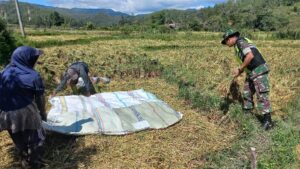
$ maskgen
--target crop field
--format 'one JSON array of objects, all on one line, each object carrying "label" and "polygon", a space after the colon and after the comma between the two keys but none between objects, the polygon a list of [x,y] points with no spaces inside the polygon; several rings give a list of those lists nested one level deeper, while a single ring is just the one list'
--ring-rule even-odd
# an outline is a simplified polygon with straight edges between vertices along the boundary
[{"label": "crop field", "polygon": [[[164,130],[155,130],[139,132],[124,136],[91,135],[78,137],[61,135],[54,133],[47,133],[45,159],[48,168],[123,168],[217,168],[250,168],[250,147],[257,148],[258,164],[260,168],[300,168],[300,148],[299,141],[300,117],[299,113],[300,101],[300,40],[274,40],[253,34],[253,40],[263,54],[270,68],[271,99],[276,127],[270,131],[263,131],[256,117],[244,117],[236,97],[242,89],[244,76],[238,78],[234,86],[235,92],[230,89],[233,78],[231,74],[231,69],[237,67],[234,57],[233,49],[220,45],[221,33],[189,32],[173,32],[166,34],[157,34],[133,32],[95,31],[81,31],[27,30],[28,38],[23,40],[25,44],[43,49],[45,54],[38,60],[42,62],[35,68],[41,73],[46,85],[47,98],[55,88],[67,66],[76,61],[84,61],[89,64],[92,75],[107,76],[111,78],[111,84],[99,84],[96,88],[98,92],[111,91],[124,91],[142,88],[156,95],[178,111],[183,113],[183,119],[179,123]],[[20,168],[20,163],[12,142],[6,132],[1,132],[0,143],[0,168]],[[58,94],[65,95],[72,94],[69,88]],[[226,97],[231,91],[230,102],[226,102]]]}]

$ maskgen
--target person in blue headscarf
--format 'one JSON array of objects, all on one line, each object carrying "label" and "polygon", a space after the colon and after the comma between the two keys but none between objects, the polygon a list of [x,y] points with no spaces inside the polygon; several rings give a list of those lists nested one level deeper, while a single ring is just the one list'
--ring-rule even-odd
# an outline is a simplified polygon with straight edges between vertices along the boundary
[{"label": "person in blue headscarf", "polygon": [[21,156],[22,162],[22,166],[28,166],[32,168],[40,168],[42,164],[41,158],[43,149],[42,148],[45,138],[45,133],[42,126],[42,120],[46,121],[44,87],[41,77],[38,72],[34,68],[38,58],[44,53],[40,50],[26,46],[20,46],[12,53],[10,64],[4,68],[0,74],[0,131],[7,130]]}]

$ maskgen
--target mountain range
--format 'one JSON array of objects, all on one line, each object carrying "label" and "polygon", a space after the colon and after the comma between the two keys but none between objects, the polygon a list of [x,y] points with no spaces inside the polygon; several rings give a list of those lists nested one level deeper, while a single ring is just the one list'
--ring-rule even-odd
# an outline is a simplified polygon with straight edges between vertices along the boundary
[{"label": "mountain range", "polygon": [[[53,26],[80,27],[87,26],[110,27],[117,28],[124,26],[131,29],[142,30],[160,29],[165,32],[165,25],[178,25],[175,29],[201,31],[223,31],[229,27],[240,29],[266,31],[285,31],[293,36],[293,32],[300,31],[300,0],[229,0],[224,3],[218,4],[213,7],[202,8],[198,10],[192,9],[182,10],[170,9],[166,9],[148,14],[133,16],[110,9],[93,9],[73,8],[71,9],[45,6],[27,3],[19,3],[23,21],[25,25],[32,25],[38,27],[49,27]],[[18,24],[14,0],[4,2],[0,0],[0,14],[9,24]],[[298,33],[294,36],[298,36]]]},{"label": "mountain range", "polygon": [[[54,7],[35,4],[19,2],[19,6],[23,21],[26,24],[30,24],[39,18],[42,20],[46,20],[49,15],[54,11],[58,12],[64,18],[69,21],[75,22],[79,25],[83,24],[88,21],[89,21],[99,26],[108,26],[116,24],[124,17],[129,17],[128,14],[117,11],[110,9],[95,9],[73,8],[71,9]],[[8,22],[13,24],[17,23],[15,5],[13,1],[0,1],[0,16],[4,17]],[[30,17],[32,19],[27,19]]]}]

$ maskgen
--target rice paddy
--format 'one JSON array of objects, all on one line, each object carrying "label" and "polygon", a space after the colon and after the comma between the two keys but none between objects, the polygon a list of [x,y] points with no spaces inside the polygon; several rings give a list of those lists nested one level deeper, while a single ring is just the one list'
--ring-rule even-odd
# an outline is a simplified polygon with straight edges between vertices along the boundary
[{"label": "rice paddy", "polygon": [[[81,60],[89,64],[91,74],[110,77],[112,82],[107,85],[100,84],[97,88],[98,92],[107,91],[133,90],[142,88],[153,93],[166,102],[175,109],[183,114],[183,120],[167,129],[159,130],[145,131],[124,136],[91,135],[78,137],[61,135],[53,133],[48,133],[45,148],[45,160],[50,168],[169,168],[205,168],[210,161],[205,157],[212,153],[221,153],[225,150],[231,149],[233,145],[241,139],[240,125],[235,120],[228,120],[224,123],[219,124],[224,114],[217,106],[213,106],[203,109],[193,105],[190,100],[179,97],[180,89],[176,82],[181,81],[189,85],[188,91],[216,97],[212,105],[217,105],[227,95],[232,80],[231,69],[237,66],[235,62],[233,50],[220,44],[221,34],[217,33],[197,33],[193,32],[155,35],[138,33],[124,36],[121,32],[99,31],[81,31],[71,32],[65,31],[46,34],[38,33],[34,30],[30,30],[27,41],[31,44],[43,43],[44,56],[39,59],[44,63],[36,67],[45,80],[47,97],[53,91],[66,67],[73,62]],[[260,49],[271,69],[270,75],[271,89],[271,99],[274,111],[274,118],[280,120],[289,115],[285,108],[299,94],[300,78],[300,47],[300,41],[290,40],[259,40],[253,40]],[[0,153],[1,157],[0,168],[16,168],[21,167],[12,142],[6,132],[1,132]],[[238,84],[242,86],[244,77],[238,78]],[[71,94],[70,88],[59,94]],[[46,45],[50,41],[59,42],[59,45],[52,44]],[[254,142],[252,146],[260,147],[260,142]],[[261,138],[259,134],[256,138],[260,138],[270,144],[267,138]],[[81,42],[77,39],[93,39],[93,40]],[[162,74],[173,74],[169,79]],[[293,149],[299,154],[299,145]],[[209,168],[226,168],[226,166],[217,166]],[[250,166],[247,162],[240,166]],[[238,145],[248,146],[246,143]],[[229,111],[233,111],[232,107]]]}]

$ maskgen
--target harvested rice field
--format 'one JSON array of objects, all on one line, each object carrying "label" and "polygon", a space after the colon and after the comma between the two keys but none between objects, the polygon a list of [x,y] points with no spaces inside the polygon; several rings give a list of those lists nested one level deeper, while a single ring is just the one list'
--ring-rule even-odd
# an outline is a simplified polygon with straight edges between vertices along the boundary
[{"label": "harvested rice field", "polygon": [[[230,142],[235,138],[235,133],[229,131],[232,126],[220,127],[213,123],[193,109],[182,100],[178,99],[177,95],[178,89],[176,86],[167,84],[164,80],[152,78],[154,79],[143,79],[135,80],[127,79],[119,82],[115,81],[110,84],[109,90],[130,90],[142,88],[155,94],[178,111],[183,112],[184,116],[183,120],[167,129],[161,130],[144,131],[124,136],[115,136],[91,135],[78,137],[66,136],[50,133],[47,139],[45,159],[49,164],[49,168],[190,168],[202,166],[203,162],[197,160],[203,155],[211,151],[218,151],[230,145]],[[1,163],[1,168],[14,168],[19,166],[19,162],[14,157],[14,150],[12,142],[7,134],[2,131],[1,143],[2,153],[5,157]],[[161,87],[164,90],[156,90]]]},{"label": "harvested rice field", "polygon": [[[111,83],[96,85],[97,92],[123,91],[143,89],[154,94],[175,109],[183,114],[183,119],[178,123],[166,129],[145,131],[122,136],[89,135],[83,136],[69,136],[48,132],[45,147],[45,154],[44,158],[47,164],[46,168],[89,168],[93,169],[104,168],[120,169],[127,168],[147,168],[151,169],[184,168],[250,168],[249,147],[256,147],[259,159],[258,163],[261,168],[299,168],[299,128],[292,123],[288,123],[292,113],[296,111],[297,101],[300,89],[300,40],[275,40],[257,39],[253,40],[261,51],[270,67],[271,100],[273,107],[273,113],[277,126],[270,132],[261,131],[259,123],[254,116],[247,120],[243,115],[237,102],[232,94],[233,102],[225,113],[219,108],[221,103],[230,91],[230,85],[232,81],[231,69],[236,67],[233,50],[220,44],[221,34],[217,33],[187,32],[181,32],[169,34],[151,34],[133,33],[129,35],[125,35],[120,32],[102,31],[65,31],[59,32],[55,31],[46,33],[29,30],[29,35],[26,42],[44,50],[45,55],[39,59],[42,63],[35,68],[41,73],[46,85],[47,98],[55,88],[67,66],[76,61],[84,61],[89,64],[92,75],[107,76],[111,78]],[[6,131],[0,133],[0,152],[0,168],[20,168],[20,163],[13,144]],[[244,76],[238,78],[236,90],[241,92],[243,84]],[[68,95],[72,93],[69,88],[63,91],[60,95]],[[293,108],[289,105],[296,102]]]}]

